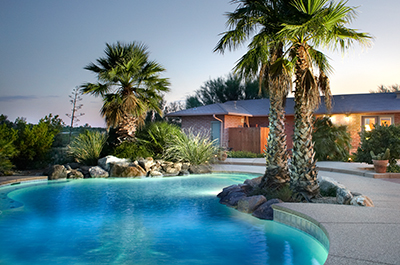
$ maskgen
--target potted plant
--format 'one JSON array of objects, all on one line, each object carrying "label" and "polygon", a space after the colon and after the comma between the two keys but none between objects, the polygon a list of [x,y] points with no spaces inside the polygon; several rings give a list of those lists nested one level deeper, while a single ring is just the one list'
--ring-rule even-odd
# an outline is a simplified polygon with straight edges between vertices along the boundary
[{"label": "potted plant", "polygon": [[386,173],[386,171],[390,155],[390,150],[388,147],[385,152],[386,153],[382,153],[375,155],[373,151],[370,151],[370,152],[374,166],[375,172],[378,173]]}]

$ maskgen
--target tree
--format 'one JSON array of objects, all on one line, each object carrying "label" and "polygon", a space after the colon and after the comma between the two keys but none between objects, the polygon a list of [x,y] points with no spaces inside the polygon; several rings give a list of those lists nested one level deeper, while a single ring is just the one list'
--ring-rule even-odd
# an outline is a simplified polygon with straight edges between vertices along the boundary
[{"label": "tree", "polygon": [[395,85],[388,86],[380,85],[376,91],[371,91],[371,93],[387,93],[400,92],[400,86],[397,84],[393,84]]},{"label": "tree", "polygon": [[103,97],[103,103],[101,113],[106,121],[108,128],[116,128],[119,141],[133,139],[137,126],[142,124],[148,110],[155,110],[160,113],[159,102],[162,98],[163,93],[169,91],[168,87],[170,84],[167,78],[162,78],[161,75],[165,70],[158,62],[149,60],[149,53],[146,46],[141,43],[133,42],[129,44],[123,44],[119,42],[115,44],[106,44],[105,57],[98,58],[96,63],[91,63],[84,68],[97,74],[98,83],[87,83],[81,86],[83,93]]},{"label": "tree", "polygon": [[234,74],[229,74],[226,78],[220,77],[215,79],[211,79],[205,82],[203,86],[199,90],[195,91],[195,96],[188,96],[186,99],[186,109],[190,108],[213,104],[218,103],[223,103],[229,101],[248,99],[264,98],[269,96],[264,89],[260,95],[257,93],[258,81],[253,79],[245,81],[239,76]]},{"label": "tree", "polygon": [[80,96],[81,92],[79,89],[79,87],[77,87],[72,91],[72,95],[73,96],[69,95],[70,99],[70,103],[72,104],[72,110],[71,108],[72,113],[71,114],[67,114],[65,115],[71,119],[69,136],[68,143],[70,143],[71,139],[72,132],[74,124],[74,122],[78,122],[80,117],[84,115],[84,113],[81,113],[77,114],[76,112],[80,109],[82,108],[83,104],[79,104],[78,101],[79,103],[82,99]]},{"label": "tree", "polygon": [[[328,108],[330,107],[330,93],[329,81],[326,75],[329,71],[326,58],[323,53],[317,51],[313,48],[321,46],[328,48],[345,50],[355,42],[367,45],[372,38],[366,33],[360,33],[352,29],[344,27],[356,16],[355,8],[345,6],[346,2],[335,3],[328,0],[294,0],[293,5],[298,13],[298,19],[283,24],[283,28],[278,35],[287,42],[289,49],[296,54],[295,77],[295,119],[294,140],[292,163],[290,170],[291,178],[291,188],[296,192],[311,197],[319,194],[319,187],[317,181],[317,174],[314,157],[314,151],[312,139],[312,117],[314,109],[320,104],[320,90],[325,97],[325,102]],[[313,65],[319,70],[319,77],[314,76]]]},{"label": "tree", "polygon": [[289,1],[276,1],[256,0],[250,1],[242,0],[232,1],[239,4],[234,12],[228,14],[228,25],[231,29],[224,34],[214,50],[222,52],[226,49],[235,49],[246,41],[250,36],[254,36],[248,46],[248,52],[240,59],[235,67],[235,72],[239,73],[246,78],[253,78],[258,76],[259,80],[259,91],[265,90],[269,92],[270,103],[269,124],[270,128],[266,153],[266,172],[263,177],[261,185],[262,188],[280,188],[290,180],[288,170],[287,159],[288,161],[285,127],[285,99],[291,87],[291,70],[290,61],[283,59],[283,52],[284,44],[282,39],[277,38],[279,32],[282,28],[282,23],[292,17],[291,12],[292,7],[289,5]]}]

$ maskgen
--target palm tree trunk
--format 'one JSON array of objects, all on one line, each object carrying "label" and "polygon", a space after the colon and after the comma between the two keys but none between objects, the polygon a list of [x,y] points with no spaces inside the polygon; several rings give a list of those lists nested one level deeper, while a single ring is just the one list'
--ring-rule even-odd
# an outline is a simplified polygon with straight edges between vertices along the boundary
[{"label": "palm tree trunk", "polygon": [[312,139],[312,122],[313,106],[309,94],[310,90],[304,81],[305,75],[309,67],[306,48],[300,45],[297,49],[296,75],[295,86],[296,84],[295,95],[295,123],[293,145],[293,153],[292,162],[290,168],[291,184],[290,182],[291,189],[295,192],[312,197],[316,196],[319,192],[319,187],[317,180],[316,162],[314,159],[315,152],[314,151]]},{"label": "palm tree trunk", "polygon": [[135,133],[137,128],[137,123],[138,119],[133,116],[134,115],[125,114],[123,115],[121,123],[120,121],[117,128],[117,132],[118,137],[117,138],[120,143],[124,141],[131,141],[136,138],[135,137]]}]

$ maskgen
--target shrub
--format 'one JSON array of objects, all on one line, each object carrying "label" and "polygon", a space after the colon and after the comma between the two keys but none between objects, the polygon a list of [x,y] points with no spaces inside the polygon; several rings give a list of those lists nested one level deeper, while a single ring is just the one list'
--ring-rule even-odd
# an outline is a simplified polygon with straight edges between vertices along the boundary
[{"label": "shrub", "polygon": [[76,162],[81,163],[88,165],[96,165],[99,158],[104,145],[107,139],[107,135],[105,133],[101,133],[97,131],[90,131],[86,130],[84,133],[75,138],[73,142],[68,146],[68,150],[67,152],[70,156],[74,158]]},{"label": "shrub", "polygon": [[151,153],[158,158],[162,157],[166,144],[171,141],[174,135],[179,135],[182,133],[179,127],[175,125],[164,122],[153,122],[147,124],[144,128],[137,132],[136,137],[137,137],[138,147],[140,149],[144,149],[139,146],[143,146],[147,149],[149,153]]},{"label": "shrub", "polygon": [[342,125],[338,126],[334,125],[328,117],[318,118],[314,119],[313,130],[313,138],[315,154],[315,158],[320,161],[325,161],[329,160],[334,161],[347,161],[349,154],[349,150],[351,146],[351,137],[347,130],[347,126]]},{"label": "shrub", "polygon": [[121,158],[127,158],[133,161],[136,160],[141,157],[144,158],[148,157],[152,157],[155,155],[151,151],[144,146],[139,144],[136,142],[123,142],[114,149],[113,154],[115,156]]},{"label": "shrub", "polygon": [[264,154],[257,154],[252,152],[246,151],[229,151],[228,153],[228,157],[235,158],[264,158]]},{"label": "shrub", "polygon": [[206,136],[200,133],[194,134],[191,130],[186,133],[188,134],[182,133],[173,136],[172,140],[168,143],[164,153],[164,158],[171,161],[188,162],[193,165],[197,165],[204,164],[210,161],[218,151],[218,147],[215,145],[216,141],[212,141]]},{"label": "shrub", "polygon": [[10,160],[12,158],[18,153],[14,145],[14,142],[17,138],[17,131],[12,128],[8,127],[7,124],[1,124],[0,127],[0,172],[4,174],[7,174],[9,170],[10,170],[14,167]]},{"label": "shrub", "polygon": [[375,128],[370,131],[363,131],[360,133],[361,141],[360,146],[359,146],[355,155],[355,162],[363,162],[372,163],[372,158],[370,153],[372,150],[375,154],[378,153],[385,153],[386,149],[390,149],[390,153],[389,160],[390,165],[396,165],[396,160],[400,158],[400,126],[393,125],[387,126],[382,126],[376,125]]}]

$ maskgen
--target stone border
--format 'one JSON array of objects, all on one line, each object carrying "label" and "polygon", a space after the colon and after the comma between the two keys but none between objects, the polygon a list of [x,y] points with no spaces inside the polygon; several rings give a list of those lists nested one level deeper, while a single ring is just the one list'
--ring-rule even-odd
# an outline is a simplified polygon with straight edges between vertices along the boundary
[{"label": "stone border", "polygon": [[31,177],[15,179],[9,180],[2,182],[0,177],[0,187],[2,187],[20,183],[29,182],[33,182],[47,180],[48,177],[46,176],[39,176],[35,177]]},{"label": "stone border", "polygon": [[275,204],[276,205],[272,205],[273,211],[273,221],[275,221],[287,225],[291,227],[302,231],[308,234],[314,238],[318,241],[324,246],[328,253],[329,253],[330,244],[329,239],[329,235],[327,231],[323,225],[314,219],[306,215],[296,211],[288,209],[279,205]]}]

